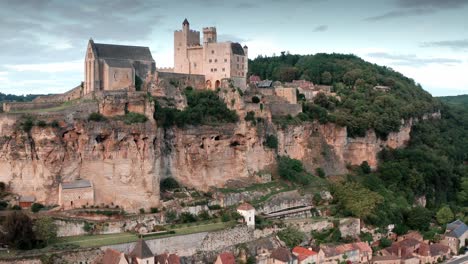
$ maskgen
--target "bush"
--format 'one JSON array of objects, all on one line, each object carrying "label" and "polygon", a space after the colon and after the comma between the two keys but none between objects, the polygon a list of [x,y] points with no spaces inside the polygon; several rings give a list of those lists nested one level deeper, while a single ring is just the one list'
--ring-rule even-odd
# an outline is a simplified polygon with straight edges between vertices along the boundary
[{"label": "bush", "polygon": [[1,193],[5,191],[6,191],[6,187],[7,187],[5,183],[4,182],[0,182],[0,193]]},{"label": "bush", "polygon": [[144,214],[145,213],[145,209],[144,208],[140,208],[139,210],[140,214]]},{"label": "bush", "polygon": [[309,184],[312,176],[306,172],[303,166],[301,161],[284,156],[278,156],[278,172],[281,177],[286,180],[304,185]]},{"label": "bush", "polygon": [[89,115],[88,120],[89,121],[101,122],[107,120],[102,114],[95,112],[94,112]]},{"label": "bush", "polygon": [[170,177],[165,179],[160,182],[160,190],[161,192],[169,190],[172,190],[180,187],[180,186],[176,180],[174,178]]},{"label": "bush", "polygon": [[44,121],[42,120],[38,120],[40,121],[37,121],[36,125],[42,128],[46,127],[47,125],[48,124]]},{"label": "bush", "polygon": [[59,122],[57,120],[53,120],[50,124],[50,126],[54,128],[58,128],[59,126]]},{"label": "bush", "polygon": [[7,232],[5,233],[0,232],[0,237],[2,242],[16,249],[25,250],[29,250],[33,248],[35,244],[35,235],[32,229],[33,225],[32,220],[25,214],[21,212],[14,212],[8,215],[7,215],[3,225],[3,229]]},{"label": "bush", "polygon": [[266,136],[265,144],[268,148],[273,149],[275,149],[275,151],[278,147],[278,140],[276,136],[271,134]]},{"label": "bush", "polygon": [[211,218],[209,212],[205,210],[203,210],[199,212],[198,217],[203,220],[207,220]]},{"label": "bush", "polygon": [[8,203],[5,201],[0,201],[0,211],[3,210],[4,210],[8,207]]},{"label": "bush", "polygon": [[390,246],[391,246],[392,242],[392,241],[384,237],[382,239],[381,237],[380,243],[380,247],[382,248],[386,248]]},{"label": "bush", "polygon": [[318,177],[323,178],[327,177],[326,176],[326,175],[323,169],[319,167],[320,168],[316,168],[316,170],[315,170]]},{"label": "bush", "polygon": [[183,212],[185,213],[181,213],[179,219],[181,223],[192,223],[197,221],[197,217],[189,212]]},{"label": "bush", "polygon": [[29,133],[34,125],[35,122],[35,118],[34,117],[30,115],[25,115],[27,116],[23,116],[23,119],[20,124],[20,127],[24,132]]},{"label": "bush", "polygon": [[129,112],[127,113],[126,113],[123,119],[124,123],[127,124],[141,123],[145,123],[148,119],[145,115],[139,113]]},{"label": "bush", "polygon": [[85,222],[83,226],[83,230],[88,233],[89,233],[93,230],[94,226],[95,225],[90,224],[89,222]]},{"label": "bush", "polygon": [[159,212],[159,209],[154,207],[151,207],[150,211],[151,209],[151,213],[154,213],[152,214],[157,213]]},{"label": "bush", "polygon": [[166,221],[167,223],[171,223],[175,222],[175,221],[177,218],[177,214],[176,212],[172,210],[167,210],[169,211],[166,211],[165,215]]},{"label": "bush", "polygon": [[253,96],[252,99],[252,103],[258,104],[259,102],[260,104],[260,98],[256,96]]},{"label": "bush", "polygon": [[369,174],[371,171],[371,167],[370,167],[368,162],[367,161],[363,161],[360,166],[361,170],[364,174]]},{"label": "bush", "polygon": [[210,205],[208,206],[209,210],[220,210],[221,208],[221,206],[217,204],[213,205]]},{"label": "bush", "polygon": [[231,220],[231,215],[227,212],[223,212],[221,216],[222,223],[223,222],[227,222]]},{"label": "bush", "polygon": [[43,207],[44,209],[44,205],[43,205],[39,203],[33,203],[31,207],[31,211],[35,213],[39,212]]},{"label": "bush", "polygon": [[285,243],[287,247],[292,248],[296,246],[300,245],[305,238],[305,234],[300,231],[296,228],[294,228],[290,226],[289,226],[285,229],[284,229],[277,233],[277,234],[281,241]]},{"label": "bush", "polygon": [[18,205],[14,205],[14,207],[13,205],[11,209],[14,210],[22,210],[22,208]]},{"label": "bush", "polygon": [[247,113],[245,117],[245,121],[248,121],[253,123],[254,124],[256,123],[255,116],[255,112],[251,111],[247,112]]}]

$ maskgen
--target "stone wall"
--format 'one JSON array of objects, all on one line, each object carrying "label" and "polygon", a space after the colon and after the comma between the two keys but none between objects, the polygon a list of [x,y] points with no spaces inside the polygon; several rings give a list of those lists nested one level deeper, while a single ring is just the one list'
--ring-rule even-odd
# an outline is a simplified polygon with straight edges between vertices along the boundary
[{"label": "stone wall", "polygon": [[289,116],[287,115],[295,116],[300,113],[302,112],[302,106],[298,104],[281,103],[277,102],[279,103],[272,103],[268,105],[271,112],[272,116]]},{"label": "stone wall", "polygon": [[182,87],[191,86],[196,89],[204,89],[206,88],[205,79],[205,75],[187,74],[168,72],[157,72],[157,78],[158,82],[159,82],[163,80],[174,83],[176,83],[179,85],[175,85]]},{"label": "stone wall", "polygon": [[104,252],[99,249],[77,249],[79,250],[63,251],[53,251],[46,254],[40,254],[38,253],[26,255],[19,255],[2,259],[0,257],[0,264],[43,264],[42,260],[51,261],[48,263],[61,264],[65,263],[82,264],[92,264],[101,263]]},{"label": "stone wall", "polygon": [[55,94],[43,96],[40,96],[34,99],[32,102],[39,103],[61,102],[64,102],[74,100],[81,98],[82,94],[82,89],[83,89],[81,85],[80,85],[62,94]]},{"label": "stone wall", "polygon": [[6,102],[4,103],[3,104],[3,111],[5,112],[24,111],[29,110],[44,109],[56,107],[62,105],[62,102],[46,102],[42,103],[30,102]]}]

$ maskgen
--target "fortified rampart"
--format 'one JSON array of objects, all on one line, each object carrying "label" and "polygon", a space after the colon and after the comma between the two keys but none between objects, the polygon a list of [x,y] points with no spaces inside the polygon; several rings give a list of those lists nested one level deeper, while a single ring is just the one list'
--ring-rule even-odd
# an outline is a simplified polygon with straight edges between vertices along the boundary
[{"label": "fortified rampart", "polygon": [[63,102],[7,102],[3,103],[3,111],[6,112],[26,111],[30,110],[34,110],[51,108],[60,106]]},{"label": "fortified rampart", "polygon": [[42,96],[37,97],[31,102],[38,103],[45,103],[64,102],[78,99],[82,97],[82,89],[83,89],[81,85],[80,85],[62,94],[57,94]]},{"label": "fortified rampart", "polygon": [[156,72],[158,83],[162,80],[165,80],[176,85],[173,86],[185,87],[190,86],[197,89],[204,89],[206,88],[205,79],[205,75],[191,74],[176,73],[170,72]]}]

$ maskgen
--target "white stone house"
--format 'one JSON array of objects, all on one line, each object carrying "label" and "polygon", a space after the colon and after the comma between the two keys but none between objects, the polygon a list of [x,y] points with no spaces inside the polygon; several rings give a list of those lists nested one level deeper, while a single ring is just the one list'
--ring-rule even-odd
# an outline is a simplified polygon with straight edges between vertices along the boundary
[{"label": "white stone house", "polygon": [[237,212],[244,217],[244,221],[247,225],[249,227],[255,228],[255,208],[251,205],[247,203],[243,203],[237,207]]}]

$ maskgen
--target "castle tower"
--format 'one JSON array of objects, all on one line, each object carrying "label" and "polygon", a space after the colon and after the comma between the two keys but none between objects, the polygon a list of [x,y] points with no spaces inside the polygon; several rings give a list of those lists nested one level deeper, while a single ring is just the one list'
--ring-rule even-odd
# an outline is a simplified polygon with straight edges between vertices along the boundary
[{"label": "castle tower", "polygon": [[196,31],[190,30],[190,24],[186,18],[182,24],[182,30],[178,30],[174,32],[174,68],[175,72],[184,73],[190,73],[193,66],[189,59],[189,51],[188,51],[191,47],[200,46],[200,32]]},{"label": "castle tower", "polygon": [[88,43],[85,59],[85,77],[84,90],[84,94],[88,94],[100,89],[99,65],[96,54],[96,50],[95,45],[93,39],[90,39]]},{"label": "castle tower", "polygon": [[217,35],[216,28],[214,27],[205,27],[207,28],[203,28],[203,37],[204,41],[203,42],[205,46],[208,43],[216,43],[217,41]]}]

